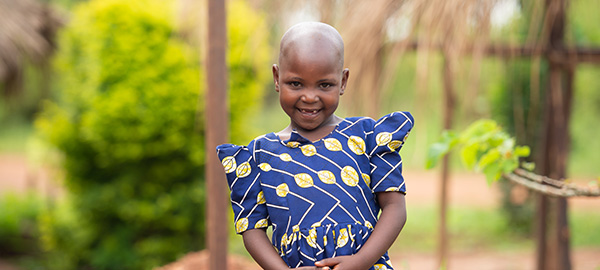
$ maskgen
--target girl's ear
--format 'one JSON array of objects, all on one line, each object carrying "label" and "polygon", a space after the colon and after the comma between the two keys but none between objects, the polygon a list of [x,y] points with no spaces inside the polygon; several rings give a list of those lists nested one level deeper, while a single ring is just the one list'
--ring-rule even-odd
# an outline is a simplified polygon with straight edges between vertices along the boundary
[{"label": "girl's ear", "polygon": [[343,95],[346,87],[347,85],[348,80],[349,76],[349,70],[350,69],[346,68],[342,71],[342,78],[340,90],[340,95]]},{"label": "girl's ear", "polygon": [[279,68],[277,64],[274,64],[272,68],[273,78],[275,86],[276,93],[277,92],[279,92]]}]

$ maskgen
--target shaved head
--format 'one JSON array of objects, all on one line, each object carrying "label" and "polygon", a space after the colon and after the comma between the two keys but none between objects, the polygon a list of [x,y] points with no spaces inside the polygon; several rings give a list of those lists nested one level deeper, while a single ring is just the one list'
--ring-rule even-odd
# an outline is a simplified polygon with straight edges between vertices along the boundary
[{"label": "shaved head", "polygon": [[314,54],[316,50],[323,50],[327,53],[332,55],[339,62],[340,70],[343,68],[344,58],[344,44],[341,36],[335,28],[327,24],[319,22],[304,22],[292,26],[283,36],[280,43],[279,65],[282,65],[285,60],[292,54],[303,56]]}]

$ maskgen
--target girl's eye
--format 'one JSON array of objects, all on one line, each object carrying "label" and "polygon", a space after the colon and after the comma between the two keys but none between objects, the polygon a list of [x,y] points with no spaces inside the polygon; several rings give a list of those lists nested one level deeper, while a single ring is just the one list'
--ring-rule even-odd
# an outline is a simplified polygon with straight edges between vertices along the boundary
[{"label": "girl's eye", "polygon": [[302,85],[298,82],[294,81],[289,83],[292,87],[299,87]]},{"label": "girl's eye", "polygon": [[319,85],[322,87],[320,88],[326,89],[332,86],[332,84],[328,83],[323,83]]}]

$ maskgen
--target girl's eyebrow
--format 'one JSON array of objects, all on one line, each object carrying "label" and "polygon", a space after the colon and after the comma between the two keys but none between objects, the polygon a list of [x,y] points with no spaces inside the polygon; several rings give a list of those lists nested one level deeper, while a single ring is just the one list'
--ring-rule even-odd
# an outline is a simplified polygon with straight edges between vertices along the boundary
[{"label": "girl's eyebrow", "polygon": [[284,78],[285,80],[298,81],[305,81],[300,77],[295,76],[293,77]]},{"label": "girl's eyebrow", "polygon": [[325,82],[329,82],[336,81],[336,79],[332,78],[323,78],[325,79],[321,79],[316,82],[318,83]]}]

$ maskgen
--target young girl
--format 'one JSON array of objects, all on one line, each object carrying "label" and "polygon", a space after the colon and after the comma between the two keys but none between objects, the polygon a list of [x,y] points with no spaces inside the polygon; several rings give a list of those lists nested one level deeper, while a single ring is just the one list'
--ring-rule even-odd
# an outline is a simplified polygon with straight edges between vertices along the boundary
[{"label": "young girl", "polygon": [[[275,88],[279,94],[281,107],[290,118],[290,125],[283,130],[258,137],[245,146],[228,144],[217,147],[217,152],[223,164],[231,191],[231,199],[237,233],[242,234],[245,246],[257,263],[265,269],[303,268],[308,269],[392,269],[387,252],[406,222],[405,187],[402,171],[402,160],[398,153],[413,125],[413,118],[408,112],[397,112],[387,115],[376,121],[366,117],[339,118],[334,113],[348,81],[349,69],[343,69],[343,41],[338,32],[327,24],[310,22],[295,25],[284,34],[280,46],[279,65],[272,66]],[[266,227],[273,225],[272,244],[266,233]]]}]

